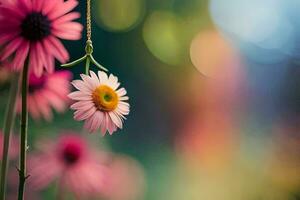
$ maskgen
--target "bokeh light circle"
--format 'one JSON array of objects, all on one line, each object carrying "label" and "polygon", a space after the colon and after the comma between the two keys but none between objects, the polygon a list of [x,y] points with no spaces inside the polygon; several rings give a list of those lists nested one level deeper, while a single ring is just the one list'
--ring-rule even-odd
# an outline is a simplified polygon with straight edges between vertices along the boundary
[{"label": "bokeh light circle", "polygon": [[172,65],[180,65],[185,63],[188,59],[188,50],[186,46],[185,37],[186,39],[184,30],[183,23],[180,18],[179,18],[171,12],[167,11],[155,11],[147,18],[143,28],[143,37],[146,45],[152,54],[161,61],[167,64]]},{"label": "bokeh light circle", "polygon": [[193,64],[197,69],[201,73],[206,76],[211,77],[216,77],[220,74],[226,74],[227,68],[235,66],[239,64],[239,59],[236,52],[230,44],[224,39],[220,33],[214,30],[209,30],[201,32],[192,40],[190,48],[190,57]]},{"label": "bokeh light circle", "polygon": [[145,4],[144,0],[99,0],[97,3],[97,12],[95,13],[98,24],[105,29],[112,32],[125,31],[131,30],[133,28],[140,22],[144,14],[145,10]]},{"label": "bokeh light circle", "polygon": [[[295,43],[296,37],[295,26],[294,26],[286,13],[286,5],[291,3],[289,1],[273,0],[254,0],[250,1],[246,0],[210,0],[210,13],[215,24],[234,41],[241,45],[247,55],[256,61],[264,63],[275,63],[283,60],[290,55],[295,54]],[[269,52],[280,54],[277,56],[268,56]]]}]

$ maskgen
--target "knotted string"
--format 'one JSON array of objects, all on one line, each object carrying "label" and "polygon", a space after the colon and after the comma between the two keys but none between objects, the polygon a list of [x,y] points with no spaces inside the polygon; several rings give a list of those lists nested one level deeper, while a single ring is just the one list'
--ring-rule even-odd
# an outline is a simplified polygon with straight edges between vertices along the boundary
[{"label": "knotted string", "polygon": [[94,64],[96,66],[102,70],[107,71],[109,71],[108,70],[98,63],[94,58],[92,54],[93,52],[93,48],[91,36],[92,36],[91,19],[91,0],[87,0],[86,3],[86,37],[87,39],[85,48],[85,52],[86,52],[84,56],[76,60],[69,63],[63,64],[60,66],[65,67],[71,67],[76,65],[79,64],[85,60],[85,73],[87,74],[89,73],[90,63]]}]

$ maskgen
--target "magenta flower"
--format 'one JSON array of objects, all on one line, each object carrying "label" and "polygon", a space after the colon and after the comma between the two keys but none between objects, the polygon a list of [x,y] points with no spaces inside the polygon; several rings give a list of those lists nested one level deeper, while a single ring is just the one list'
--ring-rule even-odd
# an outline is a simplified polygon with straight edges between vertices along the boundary
[{"label": "magenta flower", "polygon": [[[30,74],[29,79],[28,105],[28,110],[33,119],[37,120],[41,118],[50,121],[52,118],[52,112],[51,107],[58,112],[62,112],[66,110],[70,102],[69,98],[67,96],[70,91],[70,81],[72,77],[71,72],[67,71],[57,71],[52,74],[44,74],[40,77],[38,77],[34,74]],[[21,96],[17,103],[17,110],[20,114],[21,110]]]},{"label": "magenta flower", "polygon": [[29,174],[31,175],[29,180],[30,187],[37,189],[42,189],[48,186],[52,181],[57,180],[62,192],[71,191],[78,197],[84,198],[82,197],[96,196],[103,192],[100,190],[104,187],[106,180],[107,169],[103,163],[105,157],[94,149],[91,149],[83,138],[73,133],[65,133],[59,138],[57,142],[47,140],[40,144],[39,148],[39,152],[34,154],[29,157]]},{"label": "magenta flower", "polygon": [[107,130],[111,134],[117,130],[117,128],[122,128],[123,124],[123,120],[126,119],[124,116],[129,114],[129,105],[126,101],[128,100],[128,96],[126,96],[127,91],[123,88],[119,88],[120,84],[117,77],[116,77],[111,74],[108,78],[107,74],[101,71],[98,72],[98,76],[92,71],[90,71],[90,76],[82,74],[81,75],[82,80],[76,80],[72,82],[74,87],[79,90],[71,93],[69,97],[77,102],[71,105],[71,109],[76,110],[74,114],[74,119],[79,121],[86,120],[84,127],[88,129],[91,132],[95,132],[99,128],[104,136]]},{"label": "magenta flower", "polygon": [[43,74],[44,68],[50,73],[54,71],[54,58],[58,59],[62,63],[66,62],[69,58],[68,52],[58,38],[69,40],[77,40],[81,38],[82,25],[72,20],[79,18],[80,14],[77,12],[70,12],[73,8],[77,6],[78,2],[75,0],[61,1],[63,0],[19,0],[17,1],[3,1],[0,7],[0,45],[4,46],[0,60],[5,60],[10,57],[12,60],[11,67],[15,70],[21,70],[24,65],[26,58],[29,57],[29,62],[30,70],[34,72],[36,76],[40,77]]}]

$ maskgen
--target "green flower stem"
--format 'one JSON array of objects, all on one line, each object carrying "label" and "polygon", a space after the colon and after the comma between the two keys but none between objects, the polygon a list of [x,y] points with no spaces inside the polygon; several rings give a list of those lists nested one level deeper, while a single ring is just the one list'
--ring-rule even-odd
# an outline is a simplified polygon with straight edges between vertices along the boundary
[{"label": "green flower stem", "polygon": [[90,57],[92,63],[102,70],[107,71],[109,71],[101,65],[96,61],[92,55],[92,54],[88,57]]},{"label": "green flower stem", "polygon": [[60,65],[63,67],[71,67],[76,65],[84,61],[87,57],[87,55],[84,56],[72,62]]},{"label": "green flower stem", "polygon": [[15,121],[15,107],[17,98],[19,81],[19,74],[15,72],[12,76],[11,81],[10,92],[9,94],[8,105],[6,108],[5,120],[4,125],[3,131],[4,135],[4,140],[3,151],[1,167],[1,173],[0,194],[0,199],[3,200],[5,199],[6,184],[7,174],[7,169],[9,164],[9,160],[8,156],[10,140],[11,131]]},{"label": "green flower stem", "polygon": [[89,69],[90,67],[90,63],[94,64],[96,66],[102,70],[104,71],[108,71],[108,70],[98,63],[94,58],[92,54],[93,53],[93,49],[92,42],[91,40],[87,40],[86,44],[85,49],[86,54],[82,57],[76,60],[69,63],[63,64],[60,66],[65,67],[71,67],[76,65],[79,64],[85,60],[86,61],[85,66],[85,72],[88,76]]},{"label": "green flower stem", "polygon": [[86,59],[85,70],[87,76],[89,73],[90,64],[90,60],[89,55]]},{"label": "green flower stem", "polygon": [[25,182],[28,177],[26,173],[26,155],[28,147],[27,146],[27,138],[28,118],[27,102],[28,86],[28,73],[29,69],[28,58],[24,66],[22,77],[22,103],[21,124],[21,136],[20,149],[20,153],[19,174],[19,183],[18,196],[18,200],[23,200],[24,196]]}]

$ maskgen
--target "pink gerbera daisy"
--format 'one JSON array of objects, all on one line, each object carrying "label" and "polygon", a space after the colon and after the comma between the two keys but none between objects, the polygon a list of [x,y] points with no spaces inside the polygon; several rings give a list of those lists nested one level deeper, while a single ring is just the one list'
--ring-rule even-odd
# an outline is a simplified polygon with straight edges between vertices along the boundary
[{"label": "pink gerbera daisy", "polygon": [[30,69],[34,72],[36,76],[42,76],[44,67],[49,72],[54,72],[54,58],[58,59],[62,63],[66,62],[69,58],[68,52],[58,38],[70,40],[76,40],[81,38],[82,25],[72,20],[79,18],[80,14],[77,12],[69,12],[79,3],[75,0],[70,0],[66,1],[60,0],[19,0],[17,1],[5,1],[0,7],[0,45],[4,46],[0,60],[5,60],[10,57],[12,60],[11,67],[16,70],[21,70],[27,57],[29,58],[29,63]]},{"label": "pink gerbera daisy", "polygon": [[107,74],[101,71],[98,72],[98,76],[92,71],[90,71],[90,76],[82,74],[81,75],[82,80],[76,80],[72,82],[73,86],[79,90],[74,92],[69,95],[69,97],[77,102],[71,105],[71,109],[76,110],[74,114],[74,120],[86,120],[84,126],[91,132],[95,132],[99,128],[104,136],[107,130],[111,134],[117,130],[117,128],[122,128],[124,116],[129,114],[129,104],[124,101],[128,100],[128,96],[126,96],[126,90],[123,88],[118,89],[119,85],[118,78],[111,74],[108,78]]},{"label": "pink gerbera daisy", "polygon": [[101,190],[104,186],[106,181],[107,167],[103,164],[106,159],[105,156],[100,153],[95,149],[91,149],[84,139],[76,134],[72,133],[65,133],[60,136],[57,142],[46,140],[41,143],[38,148],[39,152],[31,155],[29,158],[29,169],[30,179],[28,179],[31,188],[39,189],[43,189],[56,179],[62,193],[66,193],[68,191],[72,192],[78,197],[87,199],[88,196],[97,196],[102,192]]},{"label": "pink gerbera daisy", "polygon": [[[65,111],[69,104],[69,99],[67,96],[70,92],[70,81],[72,77],[71,72],[67,71],[57,71],[52,74],[44,74],[40,77],[38,77],[34,74],[30,74],[29,79],[28,104],[28,110],[33,119],[38,119],[43,118],[49,121],[52,119],[52,114],[51,107],[58,112],[61,112]],[[17,103],[17,108],[18,112],[21,112],[21,96]]]}]

